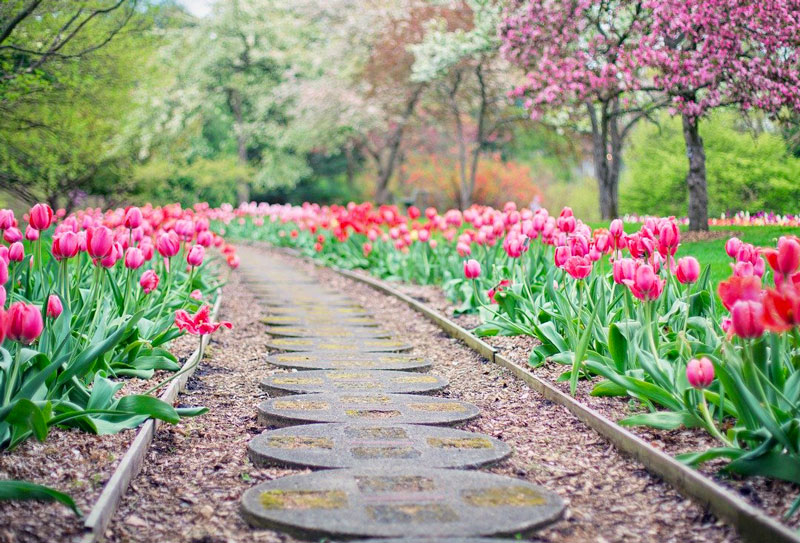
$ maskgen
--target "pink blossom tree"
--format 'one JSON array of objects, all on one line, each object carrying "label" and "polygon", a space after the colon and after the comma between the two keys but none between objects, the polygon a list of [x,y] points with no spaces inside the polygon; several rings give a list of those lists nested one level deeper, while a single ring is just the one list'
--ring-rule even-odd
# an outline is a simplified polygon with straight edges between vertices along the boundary
[{"label": "pink blossom tree", "polygon": [[599,189],[600,209],[603,219],[617,216],[617,199],[624,141],[635,123],[663,104],[663,96],[654,95],[640,87],[640,60],[635,54],[643,35],[649,31],[649,16],[642,1],[624,0],[512,0],[500,28],[503,53],[509,61],[526,71],[525,81],[512,92],[514,98],[526,98],[524,103],[533,118],[542,119],[546,122],[569,123],[574,128],[591,134],[595,175]]},{"label": "pink blossom tree", "polygon": [[745,112],[755,108],[773,114],[784,108],[800,110],[800,68],[798,50],[800,43],[800,1],[793,0],[647,0],[643,7],[651,21],[651,31],[641,36],[636,56],[641,64],[651,68],[652,80],[643,82],[641,86],[664,92],[670,99],[673,110],[682,116],[683,130],[689,167],[687,176],[690,226],[692,230],[708,230],[705,154],[698,123],[711,109],[733,105]]}]

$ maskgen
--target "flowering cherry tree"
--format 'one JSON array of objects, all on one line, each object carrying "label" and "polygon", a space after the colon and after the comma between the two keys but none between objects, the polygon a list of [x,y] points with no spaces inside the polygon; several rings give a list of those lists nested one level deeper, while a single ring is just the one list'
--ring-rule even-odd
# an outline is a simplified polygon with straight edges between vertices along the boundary
[{"label": "flowering cherry tree", "polygon": [[651,20],[651,31],[642,35],[635,55],[641,64],[656,69],[646,72],[653,74],[652,81],[643,82],[644,86],[664,92],[670,99],[673,110],[682,116],[684,136],[689,167],[687,177],[690,226],[693,230],[708,229],[705,154],[699,131],[699,120],[715,107],[736,106],[745,112],[754,109],[775,113],[785,107],[800,111],[800,78],[798,48],[800,41],[800,3],[795,0],[771,0],[756,2],[740,0],[649,0],[642,5]]},{"label": "flowering cherry tree", "polygon": [[566,2],[559,0],[513,0],[500,27],[503,52],[508,60],[526,71],[525,81],[512,92],[513,97],[526,99],[524,104],[534,118],[546,117],[559,122],[566,120],[579,130],[586,129],[591,134],[595,174],[600,192],[600,210],[604,219],[617,216],[617,198],[622,146],[634,123],[662,104],[660,97],[651,95],[641,88],[639,75],[640,65],[636,54],[639,41],[648,30],[649,20],[642,1],[620,0],[597,2],[590,0],[577,0]]}]

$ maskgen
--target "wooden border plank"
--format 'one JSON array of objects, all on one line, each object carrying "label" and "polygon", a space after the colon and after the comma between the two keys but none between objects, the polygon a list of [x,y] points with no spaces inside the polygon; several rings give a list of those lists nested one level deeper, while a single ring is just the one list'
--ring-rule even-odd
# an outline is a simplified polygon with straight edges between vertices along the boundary
[{"label": "wooden border plank", "polygon": [[[139,429],[136,436],[98,498],[84,522],[85,533],[81,543],[95,543],[101,540],[131,481],[140,471],[146,454],[158,428],[162,421],[147,419]],[[159,398],[172,405],[195,370],[196,366],[171,382]],[[218,313],[222,298],[221,289],[217,291],[216,300],[211,313],[211,319],[215,318]],[[196,361],[200,353],[198,348],[190,356],[184,364],[181,370],[188,367]],[[203,338],[203,346],[207,345],[211,336],[206,334]]]}]

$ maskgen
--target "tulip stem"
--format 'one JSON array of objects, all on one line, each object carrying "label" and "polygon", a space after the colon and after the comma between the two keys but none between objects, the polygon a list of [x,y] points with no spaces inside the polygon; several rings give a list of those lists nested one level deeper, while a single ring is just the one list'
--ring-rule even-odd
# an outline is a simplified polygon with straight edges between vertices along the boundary
[{"label": "tulip stem", "polygon": [[10,373],[5,386],[3,402],[2,406],[7,406],[9,405],[17,376],[20,359],[20,354],[22,349],[22,345],[18,343],[17,348],[12,364]]},{"label": "tulip stem", "polygon": [[702,416],[706,426],[707,431],[714,437],[729,447],[735,447],[735,445],[722,434],[717,427],[712,418],[709,411],[705,396],[702,390],[698,391],[700,397],[700,401],[698,408]]},{"label": "tulip stem", "polygon": [[198,335],[200,340],[196,358],[192,363],[184,367],[176,373],[155,385],[143,393],[145,395],[150,395],[172,381],[196,367],[202,359],[204,355],[204,340],[203,342],[204,335]]}]

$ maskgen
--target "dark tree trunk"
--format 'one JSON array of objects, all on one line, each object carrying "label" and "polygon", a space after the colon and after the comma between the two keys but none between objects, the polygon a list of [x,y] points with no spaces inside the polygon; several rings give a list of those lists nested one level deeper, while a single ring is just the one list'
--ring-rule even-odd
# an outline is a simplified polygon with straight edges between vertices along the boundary
[{"label": "dark tree trunk", "polygon": [[691,231],[708,231],[708,201],[704,145],[699,133],[698,119],[687,117],[685,114],[682,118],[684,136],[689,167],[686,179],[689,196],[689,204],[688,213]]},{"label": "dark tree trunk", "polygon": [[354,146],[352,141],[348,141],[344,146],[346,161],[346,180],[348,188],[353,189],[354,187],[355,167]]},{"label": "dark tree trunk", "polygon": [[618,127],[619,120],[618,115],[611,115],[608,108],[617,108],[619,104],[607,102],[602,104],[599,118],[593,104],[587,103],[592,129],[593,164],[598,185],[600,211],[602,219],[609,220],[618,217],[618,189],[621,164],[622,137]]}]

